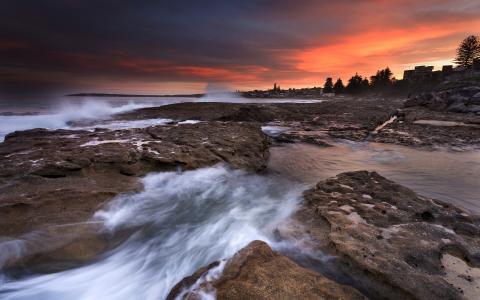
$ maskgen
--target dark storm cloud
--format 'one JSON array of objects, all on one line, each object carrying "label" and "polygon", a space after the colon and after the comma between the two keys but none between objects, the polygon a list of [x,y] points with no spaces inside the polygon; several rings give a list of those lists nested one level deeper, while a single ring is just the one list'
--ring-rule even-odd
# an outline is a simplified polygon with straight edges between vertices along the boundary
[{"label": "dark storm cloud", "polygon": [[221,80],[253,85],[274,78],[305,78],[318,75],[315,71],[300,69],[298,55],[305,49],[324,47],[343,42],[345,38],[380,28],[395,29],[404,26],[413,26],[427,22],[434,24],[443,20],[453,23],[477,18],[480,9],[476,1],[466,1],[428,0],[423,2],[406,0],[330,1],[299,0],[295,1],[252,0],[234,1],[215,0],[201,1],[146,1],[106,0],[102,1],[60,0],[5,0],[0,10],[0,89],[7,90],[60,87],[77,90],[81,88],[97,89],[105,80],[129,83],[136,81],[140,82],[203,81]]}]

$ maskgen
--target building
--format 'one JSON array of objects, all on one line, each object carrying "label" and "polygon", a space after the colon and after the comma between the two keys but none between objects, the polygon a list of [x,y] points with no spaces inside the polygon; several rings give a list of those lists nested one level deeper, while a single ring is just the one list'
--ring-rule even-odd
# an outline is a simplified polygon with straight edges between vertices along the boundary
[{"label": "building", "polygon": [[404,72],[403,79],[406,80],[413,80],[415,73],[415,71],[413,70],[405,70]]},{"label": "building", "polygon": [[453,66],[451,65],[446,65],[442,67],[442,72],[444,76],[447,76],[453,73]]},{"label": "building", "polygon": [[412,82],[418,81],[433,80],[440,80],[448,76],[454,72],[453,66],[449,65],[442,66],[442,70],[433,71],[434,66],[417,66],[412,70],[405,70],[403,79]]}]

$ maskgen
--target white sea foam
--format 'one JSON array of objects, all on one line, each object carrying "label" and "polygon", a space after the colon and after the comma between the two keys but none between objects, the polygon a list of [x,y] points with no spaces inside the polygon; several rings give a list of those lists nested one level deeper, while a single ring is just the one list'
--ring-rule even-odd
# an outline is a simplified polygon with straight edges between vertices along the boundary
[{"label": "white sea foam", "polygon": [[132,195],[124,195],[113,200],[107,208],[96,213],[94,221],[102,221],[107,231],[113,234],[123,229],[132,229],[136,232],[123,244],[96,263],[64,272],[32,277],[22,280],[5,282],[0,288],[0,299],[164,299],[173,285],[199,268],[219,259],[231,257],[234,253],[255,239],[274,243],[273,232],[279,222],[286,219],[295,209],[301,194],[302,187],[282,182],[275,178],[248,174],[242,171],[231,170],[223,166],[217,166],[182,173],[172,172],[151,174],[144,178],[144,192]]},{"label": "white sea foam", "polygon": [[158,118],[160,119],[153,119],[131,120],[115,120],[105,121],[100,123],[96,123],[90,126],[80,126],[72,127],[72,129],[82,129],[87,130],[97,128],[103,128],[112,130],[116,130],[134,128],[147,128],[145,127],[165,125],[170,123],[174,121],[170,119],[164,119]]},{"label": "white sea foam", "polygon": [[22,115],[0,116],[0,141],[3,141],[6,134],[15,131],[26,130],[34,128],[59,129],[64,128],[68,128],[68,122],[75,121],[93,119],[99,119],[106,118],[112,115],[148,106],[147,104],[141,104],[132,102],[118,106],[114,106],[104,101],[92,101],[83,102],[77,105],[73,104],[66,104],[56,111],[47,114],[33,115]]},{"label": "white sea foam", "polygon": [[266,126],[262,126],[261,129],[265,134],[270,136],[274,137],[278,136],[284,132],[289,130],[290,129],[289,127],[279,126],[268,125]]}]

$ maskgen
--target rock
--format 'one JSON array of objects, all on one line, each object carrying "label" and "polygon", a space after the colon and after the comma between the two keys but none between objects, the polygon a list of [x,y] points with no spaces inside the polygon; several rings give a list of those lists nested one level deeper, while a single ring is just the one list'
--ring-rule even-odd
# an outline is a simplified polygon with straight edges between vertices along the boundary
[{"label": "rock", "polygon": [[[375,172],[358,171],[345,173],[318,183],[315,188],[309,190],[304,193],[304,204],[294,217],[295,222],[302,224],[302,234],[311,238],[313,251],[323,251],[339,257],[338,267],[357,279],[351,284],[371,298],[406,299],[464,299],[462,292],[454,284],[442,265],[442,257],[448,254],[456,257],[473,268],[480,268],[480,235],[477,234],[480,229],[480,217],[472,216],[453,206],[439,201],[418,196],[411,190],[386,179]],[[287,231],[279,232],[283,238],[292,239],[292,234]]]},{"label": "rock", "polygon": [[[55,226],[86,221],[107,201],[121,193],[138,191],[142,188],[139,177],[153,171],[169,171],[193,169],[225,162],[235,168],[241,168],[253,171],[259,171],[265,169],[268,156],[268,139],[256,125],[235,123],[205,122],[196,124],[175,125],[112,131],[107,130],[87,131],[58,130],[52,131],[37,129],[9,134],[0,146],[0,236],[21,240],[28,239],[28,233],[35,231],[51,231]],[[66,243],[56,245],[54,249],[45,249],[51,252],[62,247],[75,244],[75,235],[85,241],[98,238],[90,234],[72,233],[67,239],[57,235]],[[84,257],[86,251],[79,243],[64,250],[60,256],[74,259]],[[24,256],[38,255],[36,250]],[[91,249],[104,249],[101,245],[95,246]]]},{"label": "rock", "polygon": [[[313,271],[300,267],[288,258],[273,251],[266,243],[259,241],[254,241],[238,252],[226,262],[222,274],[216,278],[209,280],[205,276],[209,270],[219,265],[217,263],[201,269],[194,274],[178,283],[171,291],[167,299],[175,299],[179,297],[183,299],[200,299],[201,294],[216,294],[217,299],[367,299],[361,294],[352,288],[338,284]],[[200,285],[183,294],[182,292],[189,289],[195,282]]]},{"label": "rock", "polygon": [[413,97],[411,97],[404,102],[404,107],[424,106],[428,104],[433,97],[431,93],[424,93]]},{"label": "rock", "polygon": [[[480,124],[480,117],[476,115],[477,109],[469,104],[452,106],[452,110],[470,112],[470,114],[454,113],[447,111],[448,104],[452,105],[452,99],[448,100],[452,93],[451,88],[411,97],[404,105],[404,99],[391,98],[385,99],[378,97],[347,97],[337,98],[319,103],[273,103],[249,104],[227,103],[185,103],[142,109],[117,116],[118,119],[127,120],[142,118],[195,119],[206,121],[219,120],[235,120],[235,122],[250,122],[255,123],[268,121],[266,125],[289,127],[288,131],[273,137],[274,141],[282,143],[293,143],[302,142],[322,146],[328,146],[330,138],[334,138],[361,141],[367,140],[384,143],[392,143],[417,147],[433,148],[438,147],[469,147],[480,142],[480,131],[467,127],[454,126],[446,127],[416,124],[415,120],[435,120],[457,122],[469,124]],[[393,116],[398,116],[397,120],[387,125],[376,134],[371,134],[378,126],[389,120]],[[466,100],[463,96],[458,95],[457,100]],[[403,105],[408,108],[399,109]]]},{"label": "rock", "polygon": [[282,133],[274,138],[275,141],[282,143],[304,143],[318,146],[323,147],[331,147],[331,145],[324,141],[323,138],[315,135],[307,135],[303,134],[300,132],[289,132],[285,133]]},{"label": "rock", "polygon": [[407,108],[422,106],[434,111],[444,111],[446,110],[450,112],[463,113],[476,112],[474,109],[473,111],[467,107],[471,104],[475,104],[480,103],[480,85],[478,81],[470,82],[467,78],[453,82],[443,83],[433,91],[428,93],[423,93],[408,99],[404,102],[404,107]]},{"label": "rock", "polygon": [[468,108],[469,112],[477,113],[480,112],[480,105],[469,105]]},{"label": "rock", "polygon": [[[388,125],[375,135],[370,137],[371,141],[386,143],[392,143],[410,146],[427,148],[431,149],[448,147],[465,148],[474,147],[480,143],[480,116],[469,113],[465,114],[446,111],[433,111],[425,107],[411,107],[402,110],[403,117],[399,117],[398,120]],[[469,106],[459,105],[463,109],[468,109],[468,112],[474,112],[476,108],[470,104]]]},{"label": "rock", "polygon": [[464,102],[455,102],[449,106],[447,110],[451,112],[462,113],[466,113],[470,111],[468,107],[466,106]]},{"label": "rock", "polygon": [[473,104],[480,105],[480,92],[476,94],[468,100],[468,104]]},{"label": "rock", "polygon": [[458,89],[454,89],[453,92],[467,98],[469,98],[479,93],[480,93],[480,86],[469,86]]}]

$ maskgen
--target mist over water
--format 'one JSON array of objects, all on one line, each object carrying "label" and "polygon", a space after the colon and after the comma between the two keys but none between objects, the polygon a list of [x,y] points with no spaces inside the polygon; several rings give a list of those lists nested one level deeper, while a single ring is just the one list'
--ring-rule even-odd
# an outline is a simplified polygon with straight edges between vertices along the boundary
[{"label": "mist over water", "polygon": [[35,128],[56,129],[69,128],[68,123],[72,121],[101,119],[110,117],[112,115],[149,106],[148,104],[131,102],[118,104],[116,106],[104,101],[95,101],[93,100],[79,103],[66,103],[62,104],[57,108],[53,108],[50,112],[39,114],[5,115],[0,116],[0,141],[3,141],[5,135],[11,132]]},{"label": "mist over water", "polygon": [[263,240],[275,246],[273,232],[277,225],[288,217],[295,209],[304,187],[275,177],[254,175],[219,165],[218,166],[180,173],[172,172],[150,174],[143,179],[144,191],[137,194],[121,196],[113,200],[107,208],[96,213],[94,220],[103,222],[105,230],[113,234],[124,229],[133,229],[134,233],[129,239],[116,249],[104,255],[99,261],[83,267],[63,272],[32,277],[17,281],[9,281],[6,277],[0,288],[0,299],[164,299],[175,284],[201,267],[219,259],[231,257],[234,253],[254,240]]},{"label": "mist over water", "polygon": [[[101,97],[78,98],[65,97],[48,102],[27,102],[20,105],[16,102],[0,101],[0,143],[8,133],[36,128],[43,128],[52,130],[59,129],[91,129],[95,127],[112,129],[139,128],[157,125],[163,125],[173,120],[161,119],[122,121],[109,120],[113,115],[141,108],[188,102],[218,102],[241,103],[306,103],[319,102],[323,100],[279,99],[255,99],[243,98],[237,93],[233,93],[222,87],[212,87],[206,90],[206,95],[200,98],[190,97]],[[86,120],[103,120],[103,122],[97,123],[93,126],[83,127],[70,127],[69,122],[82,121]]]}]

